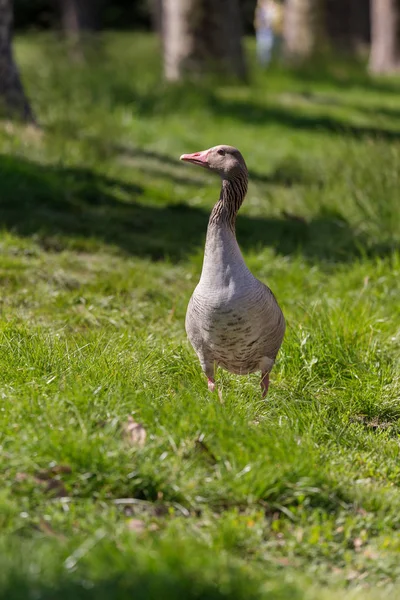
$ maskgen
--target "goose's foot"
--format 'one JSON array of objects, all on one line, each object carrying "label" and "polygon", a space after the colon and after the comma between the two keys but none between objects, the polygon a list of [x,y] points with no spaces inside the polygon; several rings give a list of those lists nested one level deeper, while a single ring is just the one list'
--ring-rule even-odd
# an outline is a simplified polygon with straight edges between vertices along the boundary
[{"label": "goose's foot", "polygon": [[208,389],[210,392],[214,392],[215,388],[215,382],[213,378],[208,377]]},{"label": "goose's foot", "polygon": [[261,379],[261,383],[262,397],[265,398],[266,398],[268,392],[269,384],[269,374],[267,373],[262,373]]},{"label": "goose's foot", "polygon": [[216,385],[214,379],[208,377],[208,389],[210,392],[214,392],[216,389],[220,402],[223,403],[223,401],[222,392],[220,388],[216,388]]}]

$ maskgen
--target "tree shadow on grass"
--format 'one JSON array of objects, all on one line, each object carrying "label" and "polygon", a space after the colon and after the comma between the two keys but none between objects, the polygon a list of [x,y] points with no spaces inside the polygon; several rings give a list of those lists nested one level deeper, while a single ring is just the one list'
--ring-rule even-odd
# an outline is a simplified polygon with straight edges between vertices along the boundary
[{"label": "tree shadow on grass", "polygon": [[[127,253],[156,261],[169,259],[174,262],[182,260],[203,247],[209,211],[184,204],[153,205],[141,203],[143,189],[138,185],[111,178],[87,169],[40,165],[23,159],[0,155],[0,227],[24,236],[33,236],[48,251],[62,251],[66,246],[87,251],[89,244],[105,243],[116,247]],[[309,221],[290,215],[280,217],[258,218],[242,215],[238,218],[237,231],[239,242],[244,250],[260,249],[267,246],[284,255],[302,253],[309,261],[349,262],[365,252],[369,241],[355,233],[347,222],[338,214],[324,212]],[[373,247],[368,249],[369,253],[385,254],[391,248]]]},{"label": "tree shadow on grass", "polygon": [[351,109],[373,118],[380,117],[385,117],[394,120],[400,120],[400,107],[385,106],[376,104],[376,102],[369,105],[358,103],[345,97],[340,97],[336,95],[330,95],[325,93],[308,91],[306,92],[294,92],[288,94],[295,100],[299,100],[311,104],[328,107],[332,106]]},{"label": "tree shadow on grass", "polygon": [[400,130],[386,128],[382,127],[354,125],[348,123],[327,115],[312,115],[297,111],[292,108],[275,105],[266,105],[255,102],[215,98],[213,109],[215,113],[223,115],[255,125],[270,122],[274,124],[282,125],[295,131],[313,131],[361,139],[368,138],[393,141],[400,140]]},{"label": "tree shadow on grass", "polygon": [[[191,186],[204,185],[204,174],[196,175],[197,171],[193,170],[189,172],[186,168],[186,176],[182,175],[182,165],[179,161],[178,156],[174,158],[165,154],[143,148],[116,143],[110,143],[107,148],[107,154],[111,153],[122,158],[122,162],[130,164],[155,177],[163,177],[168,176],[174,183]],[[295,156],[283,158],[271,173],[262,173],[249,169],[249,180],[256,183],[272,185],[282,185],[290,187],[296,184],[312,183],[322,183],[315,178],[315,173],[306,170],[305,166]],[[98,140],[92,138],[92,143],[98,145]],[[188,149],[190,152],[194,149]]]},{"label": "tree shadow on grass", "polygon": [[400,81],[398,77],[371,77],[366,70],[365,64],[358,61],[354,62],[351,57],[347,57],[345,62],[336,60],[334,56],[332,59],[319,65],[311,63],[302,67],[286,70],[286,72],[290,72],[292,78],[302,84],[311,85],[315,87],[326,86],[334,88],[342,91],[355,89],[364,90],[368,93],[373,92],[388,94],[398,95],[400,91]]},{"label": "tree shadow on grass", "polygon": [[[190,112],[197,109],[206,110],[215,117],[228,118],[253,125],[262,125],[269,124],[280,125],[298,131],[320,132],[358,139],[368,138],[386,140],[400,140],[400,129],[369,125],[355,125],[331,115],[317,114],[308,114],[300,107],[292,106],[284,106],[278,103],[258,101],[254,98],[236,99],[223,97],[210,88],[189,86],[184,88],[180,85],[170,86],[160,89],[156,87],[142,94],[127,83],[111,86],[109,91],[113,105],[134,105],[138,115],[148,118],[155,114],[162,115]],[[297,96],[312,97],[312,92],[297,93]],[[325,105],[330,106],[333,102],[327,101]],[[361,108],[368,115],[368,109]],[[373,118],[373,110],[369,115]]]},{"label": "tree shadow on grass", "polygon": [[[61,576],[53,583],[40,582],[30,577],[13,577],[0,589],[0,598],[5,600],[30,599],[37,598],[41,600],[148,600],[175,600],[179,598],[186,600],[251,600],[259,597],[259,584],[230,567],[224,568],[226,582],[222,586],[212,581],[197,567],[196,571],[185,566],[184,562],[175,559],[169,566],[162,562],[156,568],[150,565],[145,573],[143,568],[138,569],[133,562],[123,573],[101,578],[97,575],[94,579],[88,575],[78,574],[69,577]],[[291,584],[280,583],[278,595],[280,600],[300,600],[302,595],[299,589]],[[114,556],[119,554],[115,553],[110,556],[110,567],[113,567]],[[203,568],[208,569],[207,559]]]}]

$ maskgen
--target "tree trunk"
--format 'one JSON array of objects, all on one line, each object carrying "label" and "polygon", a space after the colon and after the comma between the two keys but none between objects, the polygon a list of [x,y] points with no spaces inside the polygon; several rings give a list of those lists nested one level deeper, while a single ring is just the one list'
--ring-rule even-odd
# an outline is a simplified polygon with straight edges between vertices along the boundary
[{"label": "tree trunk", "polygon": [[369,48],[371,41],[371,21],[370,0],[353,0],[350,4],[350,23],[352,39],[352,45],[356,52],[362,51],[365,53]]},{"label": "tree trunk", "polygon": [[391,73],[399,70],[400,66],[400,34],[399,30],[400,22],[400,0],[371,0],[372,28],[371,27],[372,39],[369,66],[370,71],[374,73]]},{"label": "tree trunk", "polygon": [[158,35],[162,36],[163,22],[163,0],[149,0],[149,6],[151,18],[153,29]]},{"label": "tree trunk", "polygon": [[312,57],[319,50],[324,39],[323,22],[324,0],[286,0],[284,22],[284,53],[287,59],[294,62],[301,62]]},{"label": "tree trunk", "polygon": [[28,122],[34,122],[34,117],[24,92],[17,67],[14,61],[12,49],[12,35],[13,13],[12,0],[0,0],[0,112],[9,116],[16,116]]},{"label": "tree trunk", "polygon": [[64,32],[71,37],[79,38],[82,31],[96,31],[99,27],[99,12],[100,4],[99,0],[60,0],[61,16],[62,24]]},{"label": "tree trunk", "polygon": [[341,52],[361,54],[369,47],[370,41],[370,0],[325,0],[325,29],[329,42],[337,51]]},{"label": "tree trunk", "polygon": [[85,56],[85,34],[91,33],[99,28],[99,11],[101,0],[59,0],[60,4],[63,31],[69,43],[68,49],[71,59],[79,62],[84,60]]},{"label": "tree trunk", "polygon": [[235,76],[241,79],[246,78],[246,68],[241,39],[242,35],[242,27],[240,11],[238,0],[163,0],[164,69],[165,77],[169,80],[179,80],[186,75],[200,75],[207,72],[211,72]]}]

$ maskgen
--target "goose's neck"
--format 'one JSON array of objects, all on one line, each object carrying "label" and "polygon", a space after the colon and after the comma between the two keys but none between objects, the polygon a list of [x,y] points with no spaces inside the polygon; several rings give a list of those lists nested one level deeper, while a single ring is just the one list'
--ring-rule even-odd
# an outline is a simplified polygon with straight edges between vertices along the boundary
[{"label": "goose's neck", "polygon": [[218,201],[215,205],[211,213],[209,221],[209,228],[216,226],[219,227],[228,227],[234,234],[237,213],[247,193],[248,181],[248,176],[247,172],[243,171],[234,178],[230,179],[223,179],[221,188],[220,197]]}]

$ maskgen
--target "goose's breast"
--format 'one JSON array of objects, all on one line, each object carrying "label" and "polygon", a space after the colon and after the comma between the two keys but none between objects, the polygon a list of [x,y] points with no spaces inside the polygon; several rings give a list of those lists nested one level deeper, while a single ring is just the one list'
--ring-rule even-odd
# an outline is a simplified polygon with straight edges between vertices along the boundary
[{"label": "goose's breast", "polygon": [[250,293],[237,293],[229,296],[222,294],[217,294],[205,297],[200,293],[194,294],[191,304],[191,309],[194,313],[202,342],[211,352],[217,364],[234,373],[246,373],[255,371],[259,369],[260,361],[263,356],[269,356],[274,359],[281,342],[279,330],[281,326],[282,314],[274,298],[269,290],[260,284],[257,288]]}]

